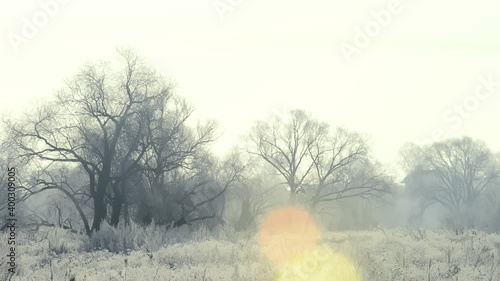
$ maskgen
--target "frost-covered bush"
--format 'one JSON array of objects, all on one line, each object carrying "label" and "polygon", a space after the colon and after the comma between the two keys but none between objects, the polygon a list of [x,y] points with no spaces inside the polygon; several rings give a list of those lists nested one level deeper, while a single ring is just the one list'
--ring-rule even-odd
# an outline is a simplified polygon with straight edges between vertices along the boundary
[{"label": "frost-covered bush", "polygon": [[[283,272],[266,260],[261,251],[257,233],[239,233],[228,227],[222,227],[211,231],[203,227],[185,227],[167,230],[163,227],[150,226],[145,228],[136,225],[122,226],[116,229],[103,225],[103,229],[90,238],[60,229],[42,228],[36,233],[21,231],[18,235],[19,246],[16,250],[18,266],[16,275],[12,276],[12,281],[49,280],[69,281],[72,276],[77,281],[139,280],[176,281],[198,280],[231,281],[254,281],[277,280]],[[444,231],[397,229],[378,229],[373,231],[323,232],[320,243],[337,253],[341,253],[350,259],[363,281],[411,281],[432,280],[491,281],[500,280],[500,235],[467,230],[462,234]],[[5,241],[7,234],[1,233],[0,238]],[[5,264],[5,258],[0,256],[0,264]],[[55,251],[62,248],[66,250]]]},{"label": "frost-covered bush", "polygon": [[234,231],[230,226],[222,226],[211,231],[205,225],[190,226],[186,225],[174,228],[170,228],[152,223],[147,226],[143,226],[132,222],[127,225],[122,223],[115,228],[106,223],[103,223],[100,230],[94,233],[87,241],[86,247],[87,251],[106,250],[116,253],[123,252],[125,253],[134,250],[138,250],[155,251],[166,245],[191,241],[203,241],[213,239],[231,241],[235,241],[239,234]]},{"label": "frost-covered bush", "polygon": [[71,252],[76,252],[81,251],[84,247],[84,240],[86,237],[82,235],[72,233],[64,229],[58,228],[49,228],[47,231],[47,235],[46,237],[48,245],[48,249],[50,253],[54,253],[58,255]]},{"label": "frost-covered bush", "polygon": [[103,250],[105,249],[111,252],[117,253],[122,252],[127,252],[132,250],[145,249],[149,251],[154,251],[158,249],[168,242],[172,242],[172,232],[179,232],[179,230],[168,232],[165,226],[158,226],[153,223],[148,226],[144,226],[134,223],[126,225],[122,223],[117,227],[113,227],[106,223],[103,223],[100,230],[93,233],[87,242],[87,251]]}]

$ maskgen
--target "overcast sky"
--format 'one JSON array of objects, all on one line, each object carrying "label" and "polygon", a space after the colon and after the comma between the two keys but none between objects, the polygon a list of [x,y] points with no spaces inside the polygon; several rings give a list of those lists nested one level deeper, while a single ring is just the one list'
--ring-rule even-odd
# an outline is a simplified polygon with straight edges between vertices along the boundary
[{"label": "overcast sky", "polygon": [[[500,84],[493,81],[500,81],[500,0],[457,1],[403,0],[399,1],[333,0],[288,1],[282,0],[219,0],[119,1],[73,0],[3,1],[0,13],[2,39],[0,43],[1,95],[0,112],[16,112],[26,109],[28,102],[49,96],[88,59],[114,59],[117,46],[131,46],[166,75],[176,80],[178,84],[176,92],[189,100],[196,107],[196,118],[219,120],[222,135],[214,149],[218,154],[239,143],[241,135],[247,134],[255,121],[292,108],[305,108],[322,120],[368,134],[372,139],[375,156],[382,162],[396,166],[400,147],[407,141],[419,142],[431,138],[433,131],[441,129],[445,136],[467,135],[484,140],[496,151],[500,151]],[[367,40],[357,29],[370,32]],[[490,78],[492,87],[481,86]],[[466,102],[467,106],[462,109],[454,105]],[[43,7],[49,1],[57,4]],[[372,22],[378,15],[380,23]],[[31,23],[37,30],[30,30]]]}]

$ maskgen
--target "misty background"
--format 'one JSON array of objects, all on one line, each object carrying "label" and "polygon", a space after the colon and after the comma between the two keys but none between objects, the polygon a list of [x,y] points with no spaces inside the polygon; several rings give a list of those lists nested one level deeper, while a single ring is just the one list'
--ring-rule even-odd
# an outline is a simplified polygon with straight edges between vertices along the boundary
[{"label": "misty background", "polygon": [[310,111],[323,120],[369,134],[372,138],[375,156],[399,172],[397,152],[406,141],[416,142],[430,138],[435,128],[442,128],[448,137],[467,135],[486,141],[493,149],[499,150],[498,133],[491,128],[492,120],[498,119],[498,95],[493,95],[458,126],[443,119],[443,114],[473,92],[482,76],[498,77],[499,19],[494,16],[500,4],[493,0],[483,0],[472,3],[451,1],[400,1],[401,13],[393,15],[389,24],[348,63],[340,47],[343,42],[353,45],[357,27],[363,29],[373,18],[372,13],[385,9],[391,1],[351,1],[347,3],[336,1],[295,2],[235,1],[234,9],[225,12],[222,20],[214,6],[218,1],[197,1],[131,2],[61,1],[58,11],[26,42],[14,48],[8,34],[21,34],[25,23],[23,18],[30,20],[43,9],[37,1],[6,3],[0,14],[3,37],[1,46],[2,76],[7,77],[0,87],[2,98],[9,100],[1,105],[2,112],[17,115],[31,102],[44,99],[60,86],[60,81],[73,75],[77,67],[92,59],[106,59],[113,56],[117,46],[132,46],[164,74],[177,82],[176,92],[191,102],[196,108],[194,119],[216,119],[220,124],[222,135],[214,144],[214,151],[221,155],[238,142],[255,121],[272,114],[299,107]]},{"label": "misty background", "polygon": [[[121,1],[36,0],[0,3],[0,187],[0,240],[16,239],[16,249],[1,246],[2,251],[16,256],[1,255],[0,264],[11,267],[0,272],[1,280],[159,280],[167,275],[170,280],[381,280],[499,280],[500,274],[500,134],[498,128],[500,97],[500,2],[496,0],[461,1],[397,0],[311,1],[215,0]],[[7,219],[17,217],[14,231]]]},{"label": "misty background", "polygon": [[[367,149],[363,154],[364,167],[376,167],[369,176],[383,175],[384,191],[376,194],[340,197],[326,204],[328,225],[338,228],[371,228],[381,225],[442,227],[449,213],[460,214],[463,202],[469,208],[483,199],[491,203],[483,210],[478,207],[474,226],[497,232],[492,223],[497,217],[496,178],[491,178],[500,148],[493,120],[498,120],[499,63],[498,17],[492,17],[500,4],[496,1],[482,0],[473,4],[448,1],[392,1],[352,2],[318,1],[300,3],[251,1],[194,1],[157,3],[57,1],[9,3],[9,8],[2,9],[2,77],[9,77],[0,86],[2,98],[1,110],[4,120],[5,142],[13,151],[10,159],[17,159],[14,139],[19,140],[17,149],[26,150],[28,146],[20,140],[20,135],[30,133],[29,126],[22,132],[14,130],[17,125],[35,123],[27,116],[52,102],[56,106],[62,102],[55,97],[69,79],[79,79],[79,68],[89,62],[108,61],[115,66],[119,65],[116,48],[130,47],[152,71],[168,80],[168,93],[184,99],[193,108],[184,126],[195,129],[199,122],[215,122],[203,150],[218,160],[205,161],[214,167],[227,165],[236,153],[242,160],[241,166],[259,170],[245,173],[245,181],[260,177],[261,186],[250,191],[258,196],[268,189],[278,193],[269,204],[264,196],[257,205],[284,204],[290,195],[320,186],[310,173],[296,186],[281,177],[261,152],[254,150],[248,140],[262,122],[278,122],[282,133],[300,112],[315,122],[328,124],[333,132],[331,137],[340,136],[336,128],[344,128],[350,133],[363,135],[353,143],[362,140]],[[480,191],[481,196],[453,203],[453,208],[442,202],[429,204],[437,186],[420,173],[414,180],[415,171],[437,171],[439,167],[430,160],[439,150],[460,149],[462,145],[479,148],[477,153],[488,155],[485,171],[472,180],[488,179],[488,186]],[[226,182],[214,174],[229,175],[215,168],[209,178],[225,192],[206,195],[218,213],[226,203],[241,213],[240,190],[223,189]],[[77,180],[78,167],[61,165],[67,176]],[[37,193],[39,203],[61,196]],[[36,181],[36,170],[28,164],[30,174],[25,177]],[[79,216],[70,205],[66,206],[76,222]],[[359,181],[358,166],[348,175]],[[252,185],[239,178],[238,188]],[[346,53],[346,45],[356,49],[354,53]],[[219,220],[226,222],[225,214],[220,211]],[[425,163],[411,161],[411,154]],[[68,197],[56,199],[67,205]],[[458,188],[456,182],[443,188]],[[418,145],[408,150],[409,142]],[[369,30],[375,23],[379,30]]]}]

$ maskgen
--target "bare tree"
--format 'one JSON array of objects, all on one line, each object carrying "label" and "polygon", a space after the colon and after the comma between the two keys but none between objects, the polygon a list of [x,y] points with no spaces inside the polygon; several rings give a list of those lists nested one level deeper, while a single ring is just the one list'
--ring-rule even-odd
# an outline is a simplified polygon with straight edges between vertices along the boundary
[{"label": "bare tree", "polygon": [[358,197],[364,198],[379,197],[390,192],[390,180],[382,169],[376,167],[369,159],[369,150],[366,138],[357,133],[350,132],[343,128],[337,128],[333,133],[320,136],[318,138],[309,149],[309,153],[314,167],[314,179],[312,182],[312,187],[313,191],[310,200],[310,204],[313,211],[321,202],[331,202],[345,198]]},{"label": "bare tree", "polygon": [[477,141],[467,137],[443,141],[422,147],[416,146],[407,146],[406,150],[402,151],[403,160],[409,164],[409,174],[405,180],[410,188],[414,189],[413,194],[421,199],[422,210],[419,214],[423,215],[425,209],[435,204],[439,204],[445,208],[453,215],[463,214],[469,212],[488,186],[495,185],[500,177],[500,167],[498,159],[482,141]]},{"label": "bare tree", "polygon": [[248,152],[261,158],[271,166],[283,180],[289,190],[290,198],[290,202],[295,202],[297,194],[302,191],[301,188],[314,169],[314,164],[308,156],[309,151],[317,141],[327,130],[327,126],[316,121],[308,114],[301,110],[293,110],[287,113],[290,118],[286,120],[275,115],[269,122],[259,122],[254,128],[250,136],[250,147]]},{"label": "bare tree", "polygon": [[322,204],[341,200],[349,198],[374,199],[381,199],[392,192],[393,182],[392,178],[381,168],[379,163],[374,164],[367,158],[358,160],[335,171],[328,180],[323,183],[313,185],[310,189],[312,194],[310,201],[311,210],[314,210]]},{"label": "bare tree", "polygon": [[327,125],[314,120],[311,116],[300,110],[290,111],[290,117],[288,121],[275,117],[269,123],[259,122],[251,135],[251,146],[250,153],[258,156],[271,165],[289,188],[291,201],[295,202],[297,193],[305,194],[312,209],[316,208],[318,204],[353,197],[360,197],[364,198],[379,197],[389,192],[390,180],[381,169],[377,168],[369,159],[367,140],[359,134],[350,132],[342,128],[338,128],[333,131]]},{"label": "bare tree", "polygon": [[142,202],[138,202],[140,206],[139,219],[145,223],[149,223],[151,219],[155,219],[157,224],[165,224],[174,223],[178,225],[188,222],[190,216],[196,208],[194,201],[196,197],[200,195],[211,181],[209,173],[213,167],[214,163],[207,152],[207,145],[213,142],[217,124],[211,121],[198,125],[192,129],[187,123],[193,111],[192,107],[187,104],[184,100],[177,97],[167,97],[170,102],[163,102],[153,110],[149,112],[150,118],[142,124],[150,141],[150,148],[145,154],[141,163],[143,184],[142,189],[153,196],[153,198],[142,198]]},{"label": "bare tree", "polygon": [[[21,152],[21,157],[30,160],[37,160],[38,164],[48,167],[54,163],[63,163],[79,167],[87,176],[89,193],[93,202],[94,210],[92,227],[86,229],[88,234],[94,230],[99,230],[101,224],[107,215],[106,197],[108,189],[112,183],[114,167],[120,151],[120,146],[125,145],[125,130],[134,118],[139,118],[146,108],[155,106],[157,100],[170,94],[170,86],[156,72],[152,70],[132,51],[125,49],[119,52],[123,68],[114,72],[108,63],[88,64],[72,79],[67,82],[65,88],[61,90],[54,101],[25,116],[21,122],[7,122],[7,128],[10,133],[10,139]],[[148,148],[147,144],[136,141],[134,147],[128,148],[133,156],[126,157],[131,166],[135,166],[142,155]],[[39,181],[46,184],[45,188],[57,188],[64,192],[65,187],[51,182]],[[126,171],[134,167],[120,169]],[[140,134],[137,130],[134,134]]]},{"label": "bare tree", "polygon": [[[236,202],[238,202],[239,211],[240,211],[238,219],[235,224],[235,228],[238,230],[244,230],[256,225],[258,216],[262,215],[276,203],[272,199],[275,188],[273,181],[262,169],[258,164],[252,161],[243,178],[237,187],[233,191],[234,194],[232,199]],[[257,166],[260,169],[256,169]]]},{"label": "bare tree", "polygon": [[155,224],[177,226],[207,219],[214,219],[219,223],[223,223],[222,218],[225,207],[225,192],[239,183],[246,166],[237,155],[232,154],[226,159],[221,161],[210,154],[201,152],[188,163],[161,173],[161,185],[155,185],[159,183],[155,176],[147,180],[148,184],[145,188],[145,197],[139,204],[138,219],[147,225],[154,219]]},{"label": "bare tree", "polygon": [[[2,172],[0,175],[0,194],[4,194],[0,198],[0,209],[2,220],[0,227],[0,230],[4,230],[7,226],[7,216],[12,210],[16,217],[20,218],[26,215],[25,208],[23,208],[26,200],[29,198],[30,194],[24,191],[29,184],[29,168],[28,164],[17,157],[17,152],[11,142],[7,139],[0,139],[0,169]],[[9,199],[13,194],[15,197],[16,207],[9,206]],[[24,224],[21,220],[18,224]],[[8,183],[12,181],[12,185]]]},{"label": "bare tree", "polygon": [[208,167],[205,168],[210,172],[204,176],[210,178],[207,182],[208,186],[202,189],[195,198],[192,210],[190,210],[191,213],[198,212],[203,208],[207,212],[211,213],[218,223],[225,223],[223,219],[226,201],[226,192],[229,190],[241,185],[245,178],[244,174],[248,167],[248,163],[246,163],[241,159],[240,154],[234,151],[221,161],[217,159],[211,164],[212,168]]}]

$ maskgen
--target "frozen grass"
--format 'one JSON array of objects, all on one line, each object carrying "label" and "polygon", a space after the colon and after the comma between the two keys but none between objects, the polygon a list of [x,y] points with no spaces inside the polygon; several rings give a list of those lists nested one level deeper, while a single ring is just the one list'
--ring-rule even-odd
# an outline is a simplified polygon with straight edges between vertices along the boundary
[{"label": "frozen grass", "polygon": [[[90,239],[61,229],[43,228],[35,233],[22,232],[18,234],[17,260],[18,264],[17,273],[11,280],[46,280],[66,281],[72,278],[76,281],[88,280],[105,281],[147,280],[170,281],[209,280],[217,281],[301,280],[298,276],[279,279],[280,270],[272,266],[261,256],[256,235],[249,233],[237,233],[229,228],[221,228],[210,232],[206,228],[192,229],[185,227],[167,231],[162,227],[151,227],[144,229],[137,226],[115,229],[105,226],[102,231]],[[323,235],[321,243],[336,253],[341,253],[352,260],[363,281],[415,280],[422,281],[446,280],[473,281],[483,280],[488,281],[500,280],[500,235],[470,231],[460,235],[442,231],[423,231],[400,229],[381,229],[372,231],[350,232],[330,232]],[[5,258],[1,258],[2,269],[0,280],[4,280],[6,271]],[[1,234],[0,239],[6,242],[6,234]],[[302,280],[308,280],[306,275]]]}]

